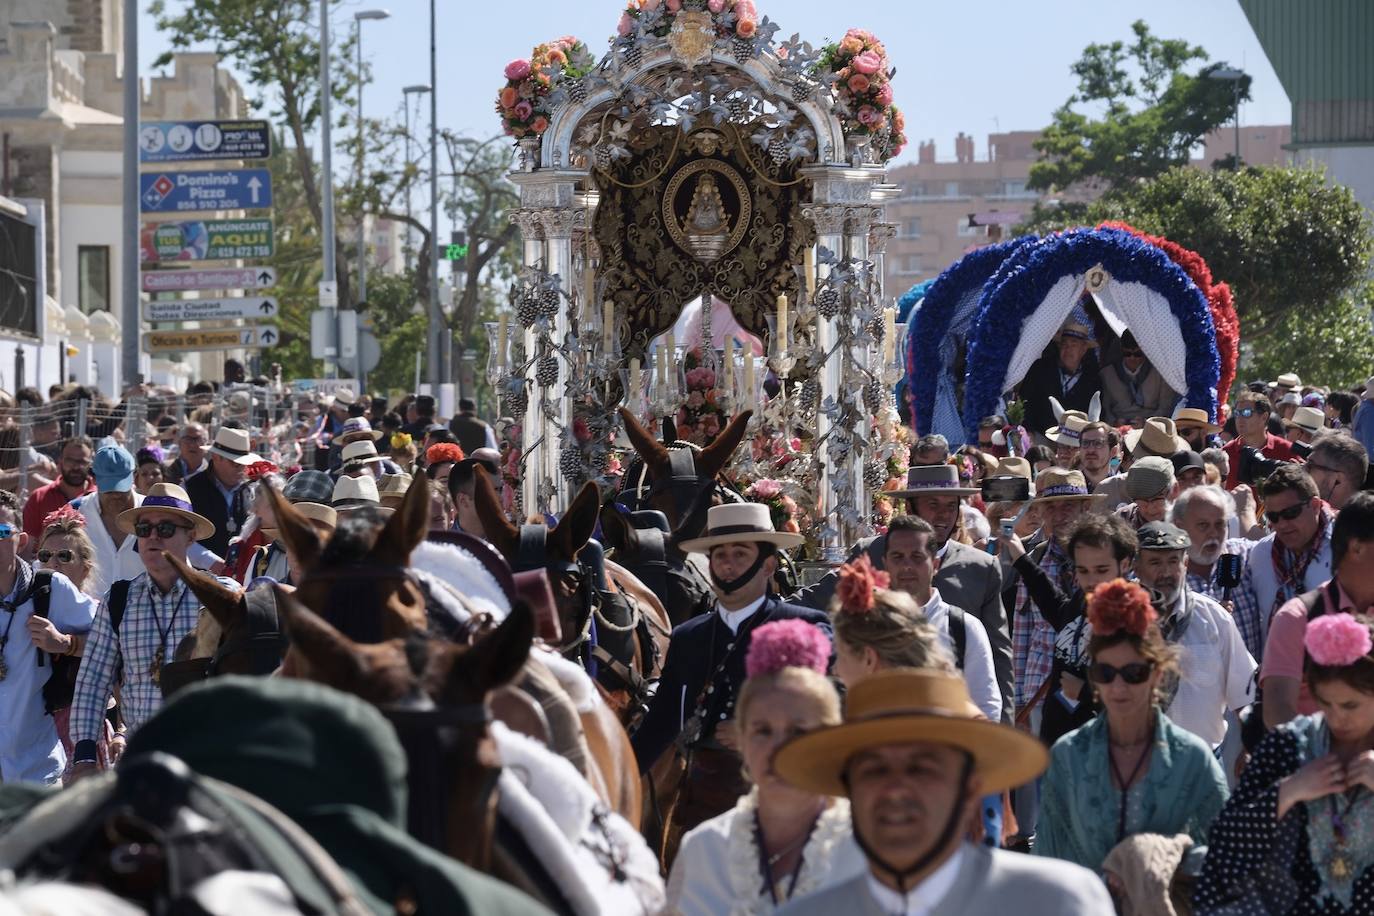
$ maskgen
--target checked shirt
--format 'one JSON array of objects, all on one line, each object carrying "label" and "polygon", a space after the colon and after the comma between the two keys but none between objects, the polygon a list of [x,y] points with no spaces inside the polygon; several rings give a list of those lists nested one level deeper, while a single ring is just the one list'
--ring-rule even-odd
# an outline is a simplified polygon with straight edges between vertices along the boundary
[{"label": "checked shirt", "polygon": [[[1018,580],[1012,629],[1013,657],[1018,709],[1029,703],[1044,682],[1049,678],[1054,659],[1055,629],[1046,621],[1030,598],[1023,580]],[[1038,565],[1058,585],[1064,594],[1072,594],[1076,587],[1072,564],[1054,539],[1050,540]]]}]

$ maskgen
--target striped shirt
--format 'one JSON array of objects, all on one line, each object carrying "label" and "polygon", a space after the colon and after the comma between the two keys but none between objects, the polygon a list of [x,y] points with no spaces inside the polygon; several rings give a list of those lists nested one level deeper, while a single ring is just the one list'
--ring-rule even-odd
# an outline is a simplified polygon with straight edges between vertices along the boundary
[{"label": "striped shirt", "polygon": [[[107,593],[98,610],[79,669],[72,710],[70,734],[73,742],[94,741],[102,734],[107,703],[114,685],[119,684],[121,718],[131,734],[162,706],[162,693],[152,674],[159,647],[164,651],[163,663],[171,662],[178,643],[195,629],[201,603],[179,577],[170,592],[163,594],[146,572],[130,581],[127,600],[117,634],[112,628]],[[237,583],[221,578],[222,583],[235,588]]]}]

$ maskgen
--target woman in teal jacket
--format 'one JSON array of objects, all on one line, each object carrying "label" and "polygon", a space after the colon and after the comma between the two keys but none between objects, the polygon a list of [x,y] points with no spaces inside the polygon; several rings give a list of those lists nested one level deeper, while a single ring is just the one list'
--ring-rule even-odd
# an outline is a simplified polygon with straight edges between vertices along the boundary
[{"label": "woman in teal jacket", "polygon": [[1096,588],[1088,602],[1090,666],[1087,673],[1103,709],[1093,721],[1059,739],[1052,748],[1050,766],[1043,782],[1039,831],[1034,850],[1037,854],[1064,859],[1098,871],[1110,851],[1124,838],[1139,833],[1186,834],[1198,845],[1205,845],[1208,829],[1229,796],[1225,777],[1211,749],[1199,737],[1174,725],[1160,710],[1168,703],[1162,695],[1173,678],[1174,656],[1159,630],[1148,596],[1140,586],[1117,579]]}]

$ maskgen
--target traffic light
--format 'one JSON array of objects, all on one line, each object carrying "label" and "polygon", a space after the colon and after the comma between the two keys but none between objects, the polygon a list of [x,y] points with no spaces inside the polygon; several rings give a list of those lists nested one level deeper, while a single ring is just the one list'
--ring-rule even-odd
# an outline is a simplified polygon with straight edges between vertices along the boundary
[{"label": "traffic light", "polygon": [[451,243],[444,248],[444,259],[450,261],[454,275],[466,273],[466,263],[468,248],[465,231],[454,230],[451,234]]}]

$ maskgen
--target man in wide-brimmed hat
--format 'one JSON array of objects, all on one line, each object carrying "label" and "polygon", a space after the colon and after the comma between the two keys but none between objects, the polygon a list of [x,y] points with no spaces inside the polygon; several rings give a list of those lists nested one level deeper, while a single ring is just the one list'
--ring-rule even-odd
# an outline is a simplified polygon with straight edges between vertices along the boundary
[{"label": "man in wide-brimmed hat", "polygon": [[1211,437],[1222,430],[1220,426],[1212,422],[1207,411],[1199,408],[1180,408],[1174,413],[1174,418],[1177,435],[1184,439],[1193,451],[1200,453],[1211,445]]},{"label": "man in wide-brimmed hat", "polygon": [[[113,688],[119,687],[121,720],[128,732],[133,732],[162,705],[161,671],[181,641],[197,626],[199,603],[168,557],[185,564],[192,543],[209,541],[215,533],[213,522],[195,511],[186,491],[177,484],[161,483],[153,485],[140,504],[121,513],[116,521],[121,531],[137,539],[137,549],[147,571],[132,579],[112,583],[85,648],[75,689],[70,729],[74,747],[71,778],[76,779],[97,771],[97,740],[103,735],[106,709]],[[232,580],[222,579],[228,587],[237,587]]]},{"label": "man in wide-brimmed hat", "polygon": [[1025,406],[1024,426],[1032,432],[1042,434],[1057,423],[1049,398],[1054,398],[1064,410],[1074,409],[1086,414],[1093,397],[1101,388],[1096,335],[1090,316],[1082,305],[1076,305],[1057,333],[1053,345],[1030,368],[1019,386],[1019,399]]},{"label": "man in wide-brimmed hat", "polygon": [[1301,406],[1295,411],[1292,417],[1284,422],[1290,441],[1310,445],[1318,434],[1326,428],[1325,415],[1322,410],[1314,407]]},{"label": "man in wide-brimmed hat", "polygon": [[1056,425],[1045,431],[1045,438],[1053,444],[1055,451],[1055,463],[1059,466],[1068,468],[1077,467],[1080,458],[1081,440],[1082,432],[1090,422],[1088,415],[1078,410],[1065,410]]},{"label": "man in wide-brimmed hat", "polygon": [[350,442],[342,448],[339,476],[370,476],[376,479],[388,472],[386,466],[389,462],[379,454],[373,440],[369,437]]},{"label": "man in wide-brimmed hat", "polygon": [[868,872],[802,898],[779,911],[790,916],[920,913],[926,916],[1101,916],[1115,912],[1109,893],[1098,876],[1078,866],[1056,860],[1027,857],[970,843],[963,837],[980,799],[1029,782],[1045,770],[1048,758],[1044,746],[1029,733],[978,718],[961,678],[930,670],[899,669],[878,673],[856,683],[847,696],[845,723],[797,735],[774,754],[773,769],[783,779],[806,791],[849,798],[854,838],[868,860]]},{"label": "man in wide-brimmed hat", "polygon": [[[1001,596],[1002,576],[998,559],[961,541],[962,500],[980,491],[976,488],[961,486],[957,470],[948,464],[909,467],[906,487],[886,493],[890,498],[904,500],[906,512],[926,520],[934,530],[931,545],[939,562],[933,584],[948,603],[978,618],[987,633],[992,650],[999,690],[1003,696],[1003,718],[1010,722],[1014,709],[1014,688],[1011,633]],[[795,602],[814,608],[828,608],[838,580],[838,574],[832,571],[815,584],[792,597]],[[874,567],[881,569],[886,548],[884,536],[862,539],[851,551],[850,560],[866,551]]]},{"label": "man in wide-brimmed hat", "polygon": [[378,513],[378,518],[390,516],[394,510],[382,506],[375,477],[365,475],[357,477],[342,476],[336,481],[332,495],[331,506],[336,510],[338,522],[362,510],[372,510]]},{"label": "man in wide-brimmed hat", "polygon": [[632,740],[641,771],[648,771],[674,743],[687,764],[684,788],[673,814],[673,827],[682,832],[730,808],[749,787],[742,775],[737,741],[731,730],[721,728],[733,720],[735,700],[745,678],[744,661],[754,629],[766,622],[797,617],[832,633],[827,613],[785,603],[770,591],[779,551],[801,545],[802,535],[775,531],[768,506],[756,502],[710,507],[703,535],[679,545],[685,552],[706,554],[716,603],[714,611],[692,618],[674,629],[658,687],[645,718]]},{"label": "man in wide-brimmed hat", "polygon": [[240,532],[250,509],[246,482],[248,466],[264,460],[251,451],[251,438],[247,429],[224,426],[218,430],[208,451],[210,466],[208,470],[189,479],[184,485],[196,512],[210,521],[213,530],[202,543],[208,549],[221,556],[226,553],[230,539]]}]

